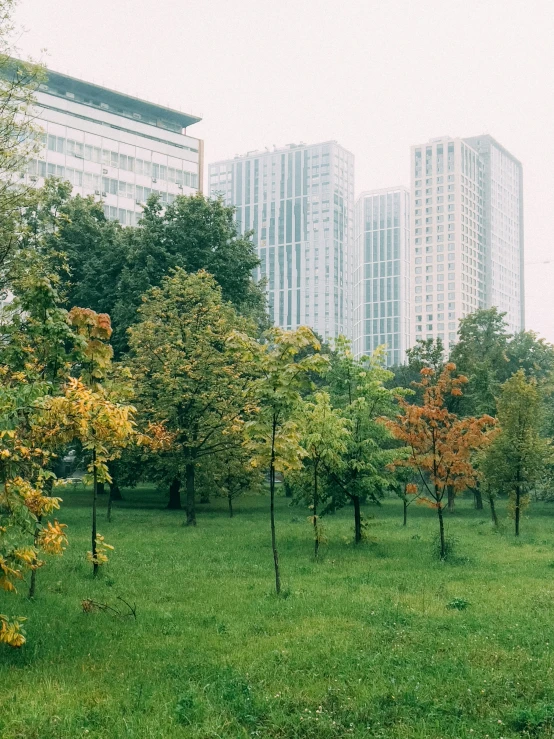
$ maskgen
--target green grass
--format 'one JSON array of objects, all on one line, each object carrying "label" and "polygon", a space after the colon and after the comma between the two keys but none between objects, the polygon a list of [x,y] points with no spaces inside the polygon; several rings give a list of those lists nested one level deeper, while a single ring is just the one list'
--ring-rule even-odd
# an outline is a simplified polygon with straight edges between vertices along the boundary
[{"label": "green grass", "polygon": [[[456,538],[454,560],[440,564],[433,555],[437,525],[433,511],[411,506],[407,528],[402,527],[400,502],[388,499],[381,508],[368,508],[370,542],[354,547],[350,508],[324,520],[328,541],[318,562],[313,561],[311,533],[306,511],[279,498],[277,526],[285,597],[274,597],[266,497],[245,497],[237,502],[237,516],[229,521],[222,500],[200,508],[196,530],[182,527],[182,513],[162,510],[164,500],[147,489],[127,492],[109,525],[101,509],[99,531],[117,548],[96,582],[84,557],[89,545],[89,493],[67,491],[61,518],[69,524],[70,546],[62,559],[51,559],[39,573],[37,599],[30,604],[21,586],[18,596],[0,595],[0,612],[27,616],[27,645],[21,650],[0,649],[0,735],[1,739],[156,738],[175,737],[237,739],[244,737],[337,739],[347,737],[439,738],[462,737],[554,737],[554,506],[533,503],[522,523],[522,536],[515,542],[510,522],[504,518],[502,534],[493,531],[486,511],[474,511],[467,500],[457,501],[457,512],[447,520],[449,536]],[[85,597],[116,606],[118,594],[137,606],[137,620],[81,611]]]}]

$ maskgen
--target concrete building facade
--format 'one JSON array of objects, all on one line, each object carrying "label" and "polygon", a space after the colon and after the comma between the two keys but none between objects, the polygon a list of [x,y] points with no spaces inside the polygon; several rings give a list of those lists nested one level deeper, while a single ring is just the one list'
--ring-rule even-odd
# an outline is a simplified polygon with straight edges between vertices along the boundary
[{"label": "concrete building facade", "polygon": [[521,163],[489,134],[465,139],[479,154],[483,168],[483,236],[485,247],[485,302],[487,306],[496,306],[501,312],[505,312],[509,331],[516,332],[524,329],[525,324],[524,287],[524,229],[523,206],[523,173]]},{"label": "concrete building facade", "polygon": [[30,162],[26,177],[39,187],[47,176],[59,177],[72,183],[74,194],[94,195],[103,201],[106,216],[125,225],[135,225],[142,211],[142,206],[151,193],[159,193],[162,202],[169,203],[179,194],[191,194],[202,190],[203,141],[188,135],[188,128],[201,119],[52,71],[48,71],[46,80],[36,92],[37,125],[41,128],[42,151]]},{"label": "concrete building facade", "polygon": [[441,338],[447,350],[456,342],[459,319],[478,309],[495,306],[506,312],[510,331],[522,330],[524,324],[523,253],[523,205],[521,164],[488,135],[469,139],[442,137],[411,148],[412,227],[413,250],[412,269],[412,344],[418,339]]}]

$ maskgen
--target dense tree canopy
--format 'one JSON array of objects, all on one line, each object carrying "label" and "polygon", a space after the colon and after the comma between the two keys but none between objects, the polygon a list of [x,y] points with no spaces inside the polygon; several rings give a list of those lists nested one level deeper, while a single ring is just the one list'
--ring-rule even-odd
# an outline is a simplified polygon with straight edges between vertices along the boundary
[{"label": "dense tree canopy", "polygon": [[227,207],[219,200],[210,200],[201,195],[189,197],[179,197],[171,204],[164,207],[154,195],[145,207],[140,226],[135,229],[126,229],[127,258],[119,281],[117,299],[114,309],[114,322],[118,331],[116,350],[125,348],[125,330],[136,321],[136,312],[142,296],[147,290],[160,284],[163,278],[172,268],[179,267],[190,273],[203,269],[212,275],[220,287],[223,300],[230,301],[240,313],[261,318],[264,308],[264,298],[252,281],[252,271],[259,263],[250,237],[239,235],[234,219],[233,208]]}]

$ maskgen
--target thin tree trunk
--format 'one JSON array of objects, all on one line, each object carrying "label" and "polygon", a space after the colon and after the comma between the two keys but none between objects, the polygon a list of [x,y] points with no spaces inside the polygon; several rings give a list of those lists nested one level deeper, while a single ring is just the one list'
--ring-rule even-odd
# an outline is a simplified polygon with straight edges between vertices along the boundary
[{"label": "thin tree trunk", "polygon": [[228,494],[228,499],[229,517],[231,518],[233,517],[233,513],[232,496]]},{"label": "thin tree trunk", "polygon": [[275,577],[276,594],[280,595],[281,589],[279,560],[276,544],[275,517],[274,507],[275,509],[275,449],[276,421],[274,417],[273,423],[270,468],[270,509],[271,539],[274,563]]},{"label": "thin tree trunk", "polygon": [[515,535],[519,537],[520,521],[520,509],[521,497],[520,486],[516,484],[515,499]]},{"label": "thin tree trunk", "polygon": [[[31,572],[29,591],[28,595],[29,599],[33,599],[35,595],[36,589],[36,577],[38,561],[38,557],[35,555],[33,558],[33,568]],[[34,532],[34,544],[35,550],[38,546],[40,532],[41,528],[42,516],[37,516],[37,523]]]},{"label": "thin tree trunk", "polygon": [[319,543],[318,518],[317,520],[318,492],[318,474],[317,461],[314,465],[314,488],[313,511],[314,542],[314,554],[316,559],[318,557]]},{"label": "thin tree trunk", "polygon": [[97,482],[97,495],[103,495],[106,493],[105,488],[105,483],[103,482]]},{"label": "thin tree trunk", "polygon": [[479,486],[478,486],[473,489],[475,504],[475,508],[478,510],[482,510],[484,506],[483,505],[482,495]]},{"label": "thin tree trunk", "polygon": [[97,507],[98,485],[96,462],[96,453],[93,451],[93,499],[92,522],[92,546],[93,568],[93,575],[96,576],[98,572],[99,567],[97,559],[97,550],[96,546],[97,532]]},{"label": "thin tree trunk", "polygon": [[180,494],[181,482],[179,478],[174,478],[170,485],[169,490],[169,501],[166,509],[177,510],[181,510],[182,507]]},{"label": "thin tree trunk", "polygon": [[448,509],[449,513],[453,513],[454,512],[455,504],[455,493],[454,488],[452,485],[448,485],[447,489],[448,497]]},{"label": "thin tree trunk", "polygon": [[352,497],[354,509],[355,531],[355,543],[358,544],[361,542],[362,538],[361,517],[360,503],[360,499],[357,495]]},{"label": "thin tree trunk", "polygon": [[443,560],[446,558],[446,549],[445,536],[443,514],[442,503],[439,501],[437,509],[439,520],[440,542],[440,559]]},{"label": "thin tree trunk", "polygon": [[408,504],[406,499],[404,497],[403,502],[403,526],[407,526],[407,520]]},{"label": "thin tree trunk", "polygon": [[186,526],[196,526],[195,492],[195,467],[193,461],[187,461],[185,472],[186,478]]},{"label": "thin tree trunk", "polygon": [[488,494],[488,497],[490,508],[492,520],[495,527],[498,527],[498,519],[496,510],[495,506],[494,497],[490,494]]}]

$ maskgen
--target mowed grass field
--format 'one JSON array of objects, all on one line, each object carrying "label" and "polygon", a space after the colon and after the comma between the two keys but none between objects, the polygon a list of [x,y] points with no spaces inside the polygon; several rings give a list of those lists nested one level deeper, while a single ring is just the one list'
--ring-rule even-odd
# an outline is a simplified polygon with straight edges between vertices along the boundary
[{"label": "mowed grass field", "polygon": [[[533,503],[523,520],[520,541],[516,541],[502,501],[498,507],[504,530],[493,531],[487,510],[475,511],[468,500],[458,499],[455,514],[447,517],[448,534],[457,540],[454,560],[441,564],[432,555],[437,526],[434,511],[411,505],[407,528],[403,527],[400,501],[389,499],[379,508],[367,507],[369,541],[354,547],[350,507],[324,520],[328,541],[316,563],[306,511],[279,497],[277,522],[284,597],[274,596],[267,497],[245,496],[236,503],[236,518],[227,518],[224,500],[200,507],[197,529],[184,528],[182,513],[163,510],[164,498],[148,488],[125,492],[126,501],[115,508],[111,525],[105,521],[105,507],[99,513],[99,530],[116,549],[96,581],[84,556],[89,547],[90,493],[65,491],[61,519],[69,524],[70,546],[62,559],[51,559],[39,573],[37,600],[28,602],[23,585],[18,596],[0,595],[0,612],[25,616],[28,644],[21,650],[0,649],[0,738],[5,739],[97,739],[189,737],[193,739],[392,737],[405,738],[466,737],[554,737],[554,505]],[[81,600],[88,598],[119,607],[118,594],[136,606],[137,619],[81,610]]]}]

